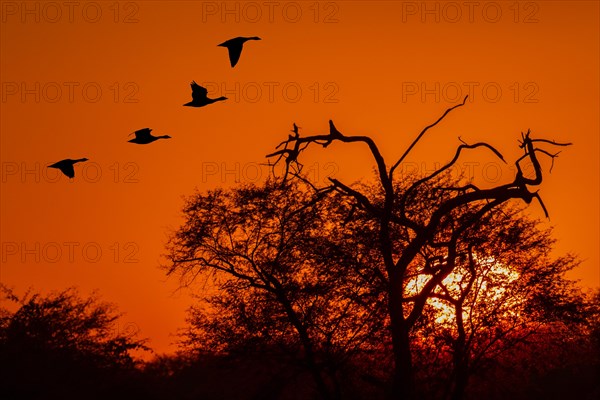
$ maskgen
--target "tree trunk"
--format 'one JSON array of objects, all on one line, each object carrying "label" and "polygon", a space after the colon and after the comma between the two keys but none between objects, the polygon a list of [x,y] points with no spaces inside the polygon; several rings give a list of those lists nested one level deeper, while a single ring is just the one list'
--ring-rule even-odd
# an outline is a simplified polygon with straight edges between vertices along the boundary
[{"label": "tree trunk", "polygon": [[[410,341],[409,334],[410,330],[405,320],[403,313],[402,292],[392,285],[389,295],[389,310],[391,326],[391,333],[395,364],[391,392],[391,398],[395,400],[413,400],[415,397],[413,375],[414,375],[410,345]],[[395,285],[401,288],[402,285]],[[391,283],[395,279],[390,279]]]},{"label": "tree trunk", "polygon": [[451,400],[459,400],[463,399],[465,390],[467,386],[469,376],[468,365],[468,356],[466,346],[466,336],[462,314],[462,302],[458,302],[455,307],[455,312],[457,323],[458,336],[456,340],[454,348],[453,363],[454,370],[453,373],[454,379],[451,397]]},{"label": "tree trunk", "polygon": [[325,400],[333,400],[336,398],[331,393],[322,375],[322,372],[317,363],[313,350],[312,342],[306,329],[296,314],[291,304],[285,296],[280,291],[277,294],[278,299],[283,306],[292,324],[298,333],[304,352],[304,357],[309,370],[312,375],[316,385],[317,390],[322,398]]},{"label": "tree trunk", "polygon": [[455,380],[451,400],[462,400],[464,396],[465,390],[467,386],[468,380],[468,371],[466,363],[462,361],[455,365]]}]

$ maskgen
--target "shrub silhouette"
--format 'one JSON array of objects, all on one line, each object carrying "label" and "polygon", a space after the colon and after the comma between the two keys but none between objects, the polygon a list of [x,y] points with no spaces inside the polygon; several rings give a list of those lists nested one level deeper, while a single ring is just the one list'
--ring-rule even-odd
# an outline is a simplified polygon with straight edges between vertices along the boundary
[{"label": "shrub silhouette", "polygon": [[3,287],[4,298],[17,304],[18,308],[13,312],[3,308],[0,318],[0,356],[4,369],[0,377],[0,389],[5,399],[103,398],[117,387],[128,384],[126,380],[127,375],[135,371],[135,362],[130,351],[147,349],[143,340],[135,339],[135,332],[128,333],[116,331],[116,323],[119,317],[114,306],[101,301],[94,295],[86,299],[81,298],[75,289],[71,288],[44,296],[40,294],[27,294],[20,299],[9,290]]}]

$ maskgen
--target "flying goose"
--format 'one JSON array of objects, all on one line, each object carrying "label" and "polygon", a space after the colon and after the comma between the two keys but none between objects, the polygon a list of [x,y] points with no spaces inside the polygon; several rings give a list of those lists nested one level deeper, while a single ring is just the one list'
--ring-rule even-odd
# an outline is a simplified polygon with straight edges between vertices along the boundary
[{"label": "flying goose", "polygon": [[172,137],[167,135],[157,136],[153,136],[151,133],[152,129],[148,128],[144,128],[134,132],[129,135],[135,134],[135,138],[128,141],[129,142],[137,144],[148,144],[153,142],[159,139],[167,139]]},{"label": "flying goose", "polygon": [[202,107],[213,103],[219,101],[227,100],[227,97],[222,96],[218,98],[212,99],[207,97],[208,91],[207,89],[199,85],[193,80],[191,84],[192,94],[192,101],[185,104],[183,106],[198,107]]},{"label": "flying goose", "polygon": [[70,178],[73,178],[75,174],[73,167],[75,163],[88,161],[88,158],[83,158],[79,159],[64,159],[48,166],[48,168],[54,168],[58,169],[65,175]]},{"label": "flying goose", "polygon": [[230,63],[232,68],[238,63],[243,48],[244,42],[251,40],[261,40],[261,38],[254,36],[256,37],[238,37],[225,41],[217,46],[226,47],[228,50]]}]

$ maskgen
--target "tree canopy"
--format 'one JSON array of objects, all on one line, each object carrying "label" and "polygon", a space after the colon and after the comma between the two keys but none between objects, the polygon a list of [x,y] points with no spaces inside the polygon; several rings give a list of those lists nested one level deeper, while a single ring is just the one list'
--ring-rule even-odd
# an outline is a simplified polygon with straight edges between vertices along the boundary
[{"label": "tree canopy", "polygon": [[72,288],[42,296],[38,293],[29,293],[19,298],[9,288],[2,287],[4,300],[12,303],[17,307],[3,308],[0,315],[0,356],[3,366],[0,384],[2,393],[10,398],[47,398],[51,399],[104,398],[110,392],[124,384],[123,380],[133,372],[136,366],[132,351],[148,349],[142,340],[136,338],[137,330],[119,330],[117,324],[119,317],[114,305],[100,301],[96,294],[84,299]]}]

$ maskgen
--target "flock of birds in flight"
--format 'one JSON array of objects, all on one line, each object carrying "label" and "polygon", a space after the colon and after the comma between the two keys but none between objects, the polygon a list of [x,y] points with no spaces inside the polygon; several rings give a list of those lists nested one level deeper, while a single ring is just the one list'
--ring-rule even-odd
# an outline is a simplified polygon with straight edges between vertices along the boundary
[{"label": "flock of birds in flight", "polygon": [[[199,85],[193,80],[191,86],[192,94],[191,92],[192,100],[182,106],[197,107],[202,107],[220,101],[228,100],[223,96],[216,98],[209,98],[207,89]],[[228,48],[229,60],[232,68],[236,66],[240,58],[244,43],[250,40],[261,40],[261,38],[255,36],[253,37],[238,37],[225,41],[217,46]],[[142,128],[130,134],[134,134],[135,138],[127,141],[131,143],[143,145],[148,144],[160,139],[167,139],[171,138],[169,135],[155,136],[151,134],[152,129],[148,128]],[[87,158],[82,158],[78,159],[64,159],[48,166],[48,168],[54,168],[59,169],[66,176],[71,179],[75,177],[74,164],[87,161]]]}]

